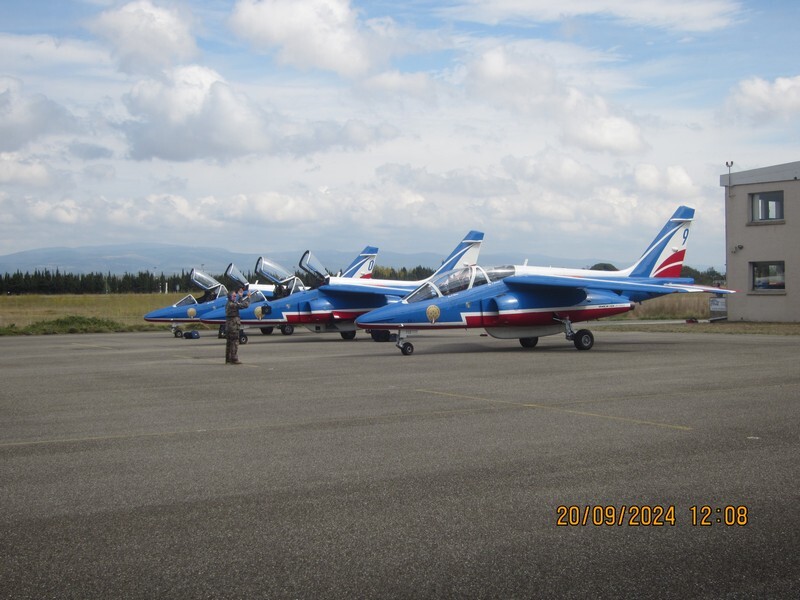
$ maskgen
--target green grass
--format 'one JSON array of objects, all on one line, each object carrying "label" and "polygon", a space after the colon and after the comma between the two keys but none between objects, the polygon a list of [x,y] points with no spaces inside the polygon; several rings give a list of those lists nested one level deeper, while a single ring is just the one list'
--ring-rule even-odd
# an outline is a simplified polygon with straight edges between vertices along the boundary
[{"label": "green grass", "polygon": [[614,318],[628,320],[632,319],[657,320],[692,319],[707,320],[712,316],[709,307],[709,294],[672,294],[643,302],[632,311]]},{"label": "green grass", "polygon": [[69,316],[93,317],[112,320],[125,325],[136,325],[144,323],[143,315],[155,309],[170,305],[182,298],[186,294],[88,294],[86,295],[25,295],[0,297],[0,327],[6,327],[13,324],[17,327],[25,327],[44,320],[51,320]]},{"label": "green grass", "polygon": [[714,333],[737,334],[788,335],[800,335],[800,323],[745,322],[732,322],[724,321],[712,323],[707,322],[697,323],[660,323],[656,321],[644,322],[635,321],[605,320],[602,325],[602,331],[628,332],[632,331],[662,333]]},{"label": "green grass", "polygon": [[44,335],[74,333],[102,333],[130,331],[134,330],[132,326],[127,326],[111,320],[92,317],[72,316],[67,316],[53,320],[41,321],[19,328],[13,324],[7,327],[0,328],[0,335]]},{"label": "green grass", "polygon": [[[186,294],[104,294],[100,295],[29,295],[0,297],[0,335],[27,335],[73,333],[97,333],[143,331],[161,331],[168,329],[168,325],[146,323],[143,317],[147,312],[173,304]],[[208,329],[200,323],[181,327],[185,329]]]},{"label": "green grass", "polygon": [[[147,331],[165,331],[169,325],[145,323],[142,316],[148,312],[175,303],[186,294],[111,294],[107,295],[33,295],[0,297],[0,335],[26,335]],[[783,335],[800,335],[800,323],[741,323],[725,322],[710,324],[688,324],[666,325],[636,324],[636,320],[680,320],[693,319],[706,320],[712,315],[708,309],[708,294],[673,294],[637,305],[635,310],[620,317],[605,320],[605,327],[611,329],[617,321],[619,330],[702,332],[729,333],[753,333]],[[198,324],[181,324],[181,329],[194,329],[211,330],[208,326]]]}]

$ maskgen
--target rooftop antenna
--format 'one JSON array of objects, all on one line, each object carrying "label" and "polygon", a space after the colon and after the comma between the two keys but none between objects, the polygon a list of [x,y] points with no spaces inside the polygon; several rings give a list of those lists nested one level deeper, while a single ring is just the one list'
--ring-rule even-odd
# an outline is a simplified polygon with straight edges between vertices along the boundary
[{"label": "rooftop antenna", "polygon": [[731,177],[731,169],[734,163],[733,161],[726,161],[726,165],[728,169],[728,175],[729,175],[727,183],[728,197],[730,201],[731,198],[731,190],[732,186]]}]

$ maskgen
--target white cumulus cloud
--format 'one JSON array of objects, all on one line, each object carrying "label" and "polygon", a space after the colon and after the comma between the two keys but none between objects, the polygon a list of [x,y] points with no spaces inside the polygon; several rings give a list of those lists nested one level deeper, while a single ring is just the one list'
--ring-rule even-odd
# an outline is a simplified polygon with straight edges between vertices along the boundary
[{"label": "white cumulus cloud", "polygon": [[120,69],[127,73],[152,73],[169,66],[183,62],[192,57],[197,50],[190,28],[188,19],[176,10],[156,6],[148,0],[136,0],[119,8],[104,12],[92,22],[92,29],[112,45],[112,53],[118,61]]},{"label": "white cumulus cloud", "polygon": [[626,116],[616,112],[602,96],[585,92],[578,87],[563,80],[556,65],[556,59],[547,54],[540,54],[542,47],[526,45],[501,45],[486,50],[465,64],[465,85],[472,93],[497,107],[516,112],[559,127],[564,141],[588,151],[627,154],[638,152],[646,147],[640,127]]},{"label": "white cumulus cloud", "polygon": [[10,77],[0,77],[0,151],[14,151],[20,149],[30,142],[42,136],[71,132],[77,130],[77,121],[67,109],[41,94],[26,94],[20,81]]},{"label": "white cumulus cloud", "polygon": [[138,82],[125,99],[126,106],[135,119],[125,124],[131,147],[131,155],[136,159],[160,158],[179,161],[201,158],[216,158],[222,160],[266,150],[270,144],[265,113],[245,96],[236,92],[216,71],[200,66],[186,66],[171,71],[161,80],[151,79]]},{"label": "white cumulus cloud", "polygon": [[597,151],[606,151],[617,154],[632,154],[643,150],[646,146],[639,126],[625,117],[613,113],[604,99],[598,95],[588,96],[572,88],[567,95],[563,106],[564,136],[567,141],[586,150]]},{"label": "white cumulus cloud", "polygon": [[0,153],[0,184],[7,185],[13,185],[30,186],[38,188],[50,186],[53,182],[53,176],[50,169],[45,165],[37,161],[31,160],[21,160],[17,154],[13,153]]},{"label": "white cumulus cloud", "polygon": [[728,106],[735,112],[755,121],[781,119],[790,119],[800,117],[800,76],[793,77],[780,77],[771,82],[761,78],[756,77],[741,81],[728,99]]},{"label": "white cumulus cloud", "polygon": [[348,0],[305,0],[301,2],[294,0],[240,0],[236,5],[230,20],[231,26],[235,33],[257,47],[264,49],[277,48],[279,62],[297,67],[327,70],[349,77],[366,73],[371,65],[370,49],[364,32],[360,29],[356,12],[352,9]]},{"label": "white cumulus cloud", "polygon": [[657,166],[650,164],[640,164],[634,168],[634,182],[640,191],[647,193],[689,202],[700,193],[698,186],[694,183],[691,177],[684,167],[679,165],[672,165],[665,168],[663,173]]}]

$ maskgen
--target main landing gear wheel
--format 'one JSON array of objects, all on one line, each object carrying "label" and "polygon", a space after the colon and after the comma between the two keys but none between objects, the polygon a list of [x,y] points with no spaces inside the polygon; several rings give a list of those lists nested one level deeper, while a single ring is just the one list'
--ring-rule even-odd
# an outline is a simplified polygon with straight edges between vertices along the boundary
[{"label": "main landing gear wheel", "polygon": [[225,324],[221,324],[219,327],[218,332],[218,339],[224,339],[226,336],[226,328]]},{"label": "main landing gear wheel", "polygon": [[247,344],[249,339],[247,335],[244,331],[240,331],[239,334],[239,343],[242,344]]},{"label": "main landing gear wheel", "polygon": [[294,327],[290,324],[288,324],[280,326],[281,333],[284,335],[292,335],[294,331]]},{"label": "main landing gear wheel", "polygon": [[573,342],[575,346],[578,350],[588,350],[592,348],[594,343],[594,337],[590,330],[582,329],[574,334]]},{"label": "main landing gear wheel", "polygon": [[259,329],[263,335],[271,335],[273,332],[273,327],[263,327]]},{"label": "main landing gear wheel", "polygon": [[391,333],[387,330],[373,330],[370,334],[372,338],[375,342],[387,342],[391,341]]},{"label": "main landing gear wheel", "polygon": [[183,336],[183,332],[180,328],[176,328],[173,330],[173,334],[175,338],[182,338]]},{"label": "main landing gear wheel", "polygon": [[539,338],[537,337],[529,337],[527,338],[520,338],[519,341],[520,345],[524,348],[534,348],[538,344]]},{"label": "main landing gear wheel", "polygon": [[356,335],[356,331],[344,331],[339,333],[343,340],[351,340],[355,339]]},{"label": "main landing gear wheel", "polygon": [[594,338],[592,333],[588,330],[584,329],[574,332],[570,318],[564,317],[554,316],[554,320],[560,323],[564,326],[566,339],[573,342],[573,343],[578,350],[588,350],[592,348],[594,343]]}]

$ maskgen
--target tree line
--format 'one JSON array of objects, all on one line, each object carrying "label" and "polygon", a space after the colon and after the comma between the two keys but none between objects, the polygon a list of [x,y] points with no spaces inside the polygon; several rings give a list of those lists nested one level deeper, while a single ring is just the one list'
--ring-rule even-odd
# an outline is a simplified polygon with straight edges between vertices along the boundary
[{"label": "tree line", "polygon": [[[18,271],[12,274],[5,273],[0,282],[0,291],[3,295],[14,294],[115,294],[193,291],[195,287],[190,278],[190,272],[183,271],[179,274],[157,274],[147,271],[141,271],[137,273],[112,274],[94,273],[83,274],[63,273],[58,269],[54,270],[36,270],[32,273]],[[411,281],[425,279],[435,271],[431,268],[419,266],[410,269],[376,266],[373,272],[373,278]],[[702,272],[684,265],[681,276],[693,278],[697,284],[713,286],[724,285],[725,276],[712,267]],[[611,264],[594,265],[592,269],[616,270]],[[308,285],[313,285],[313,281],[304,273],[296,273]],[[254,281],[258,278],[249,272],[244,274],[249,281]],[[219,281],[223,281],[223,275],[211,275]]]},{"label": "tree line", "polygon": [[85,294],[152,293],[190,290],[192,286],[188,273],[183,271],[179,274],[166,275],[145,271],[134,273],[117,274],[96,272],[75,274],[62,272],[58,269],[54,270],[36,270],[32,273],[18,271],[12,274],[5,272],[0,283],[0,290],[3,295],[14,294]]},{"label": "tree line", "polygon": [[[92,272],[93,273],[66,273],[59,270],[38,269],[32,272],[5,273],[0,281],[0,293],[4,295],[35,294],[51,295],[66,294],[110,294],[184,292],[189,293],[197,290],[190,277],[191,272],[182,271],[178,274],[158,274],[148,271],[119,274]],[[410,269],[404,268],[399,269],[380,267],[375,267],[372,277],[384,279],[412,280],[423,279],[432,274],[434,270],[421,266]],[[306,285],[313,285],[313,281],[305,272],[295,274],[302,279]],[[218,281],[230,286],[231,282],[226,280],[222,275],[211,275]],[[243,275],[250,281],[255,281],[259,278],[249,271]]]}]

